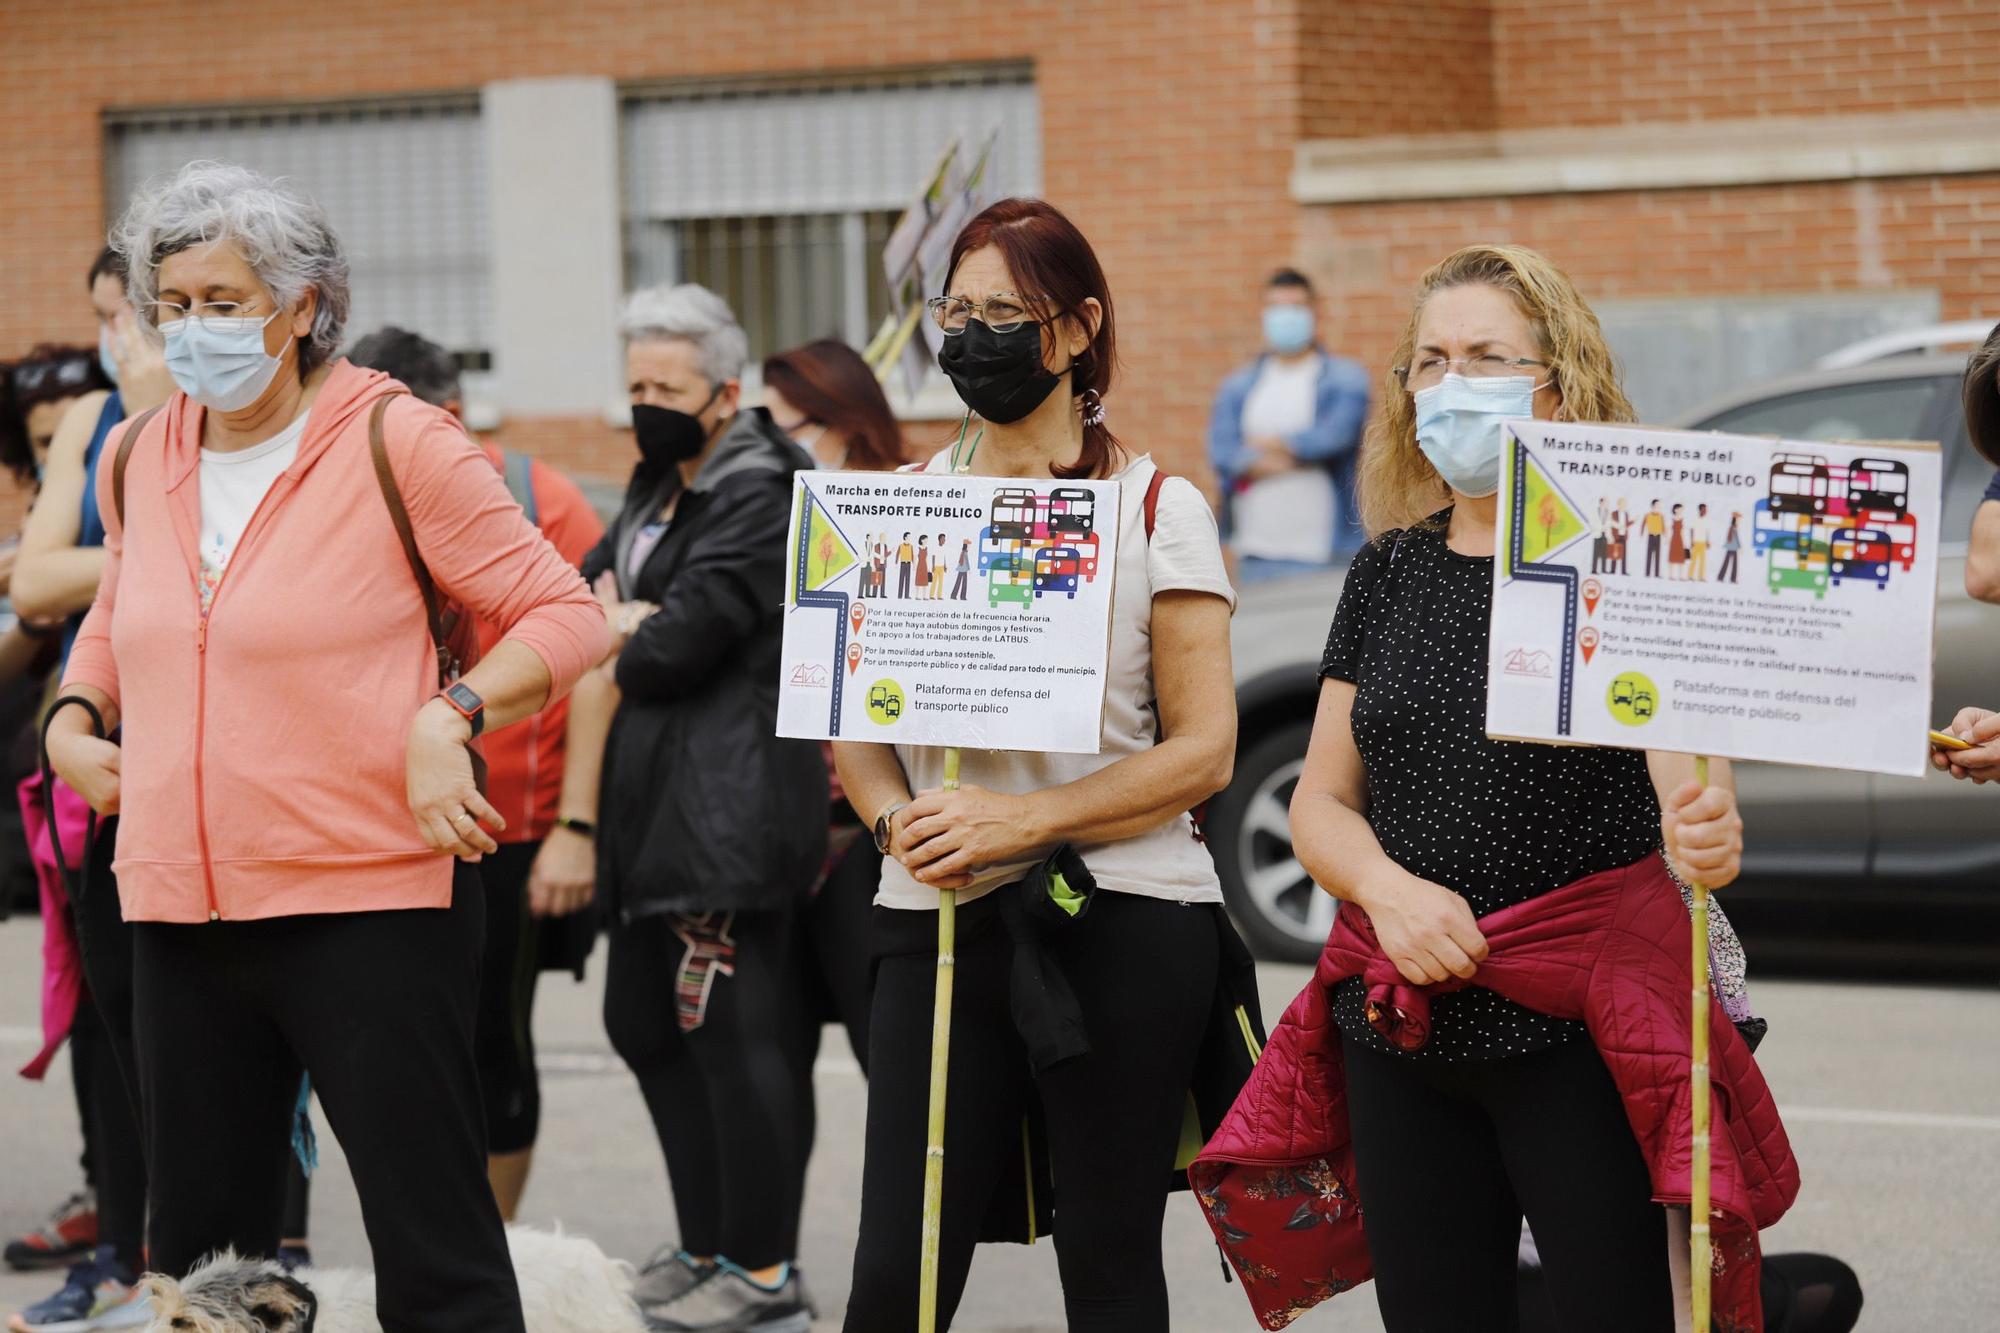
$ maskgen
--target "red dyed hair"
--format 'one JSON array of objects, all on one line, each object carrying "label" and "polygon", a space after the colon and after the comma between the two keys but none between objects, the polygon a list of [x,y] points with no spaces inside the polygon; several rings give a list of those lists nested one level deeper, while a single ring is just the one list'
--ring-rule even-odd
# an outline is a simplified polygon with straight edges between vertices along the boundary
[{"label": "red dyed hair", "polygon": [[[1101,324],[1071,368],[1071,393],[1074,401],[1089,393],[1105,396],[1111,387],[1116,359],[1113,306],[1106,278],[1090,243],[1068,217],[1044,200],[1011,197],[994,203],[970,221],[955,239],[944,281],[946,295],[957,267],[966,255],[990,245],[1000,250],[1022,296],[1047,297],[1033,304],[1041,320],[1077,319],[1086,299],[1095,298],[1102,308]],[[1075,467],[1053,469],[1054,475],[1068,479],[1107,476],[1122,447],[1106,424],[1085,425],[1082,449]]]},{"label": "red dyed hair", "polygon": [[838,339],[823,339],[769,357],[762,366],[763,382],[811,420],[841,434],[850,444],[846,467],[861,470],[894,470],[907,460],[902,430],[876,377],[859,354]]}]

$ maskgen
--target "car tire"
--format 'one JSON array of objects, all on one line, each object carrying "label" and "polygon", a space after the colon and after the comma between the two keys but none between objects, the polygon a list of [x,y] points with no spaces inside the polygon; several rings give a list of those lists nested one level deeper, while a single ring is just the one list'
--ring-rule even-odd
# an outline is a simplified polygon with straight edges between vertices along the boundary
[{"label": "car tire", "polygon": [[1258,957],[1271,961],[1310,963],[1318,957],[1333,923],[1334,901],[1314,885],[1293,857],[1286,810],[1312,734],[1309,722],[1286,725],[1255,739],[1239,756],[1231,785],[1210,804],[1204,826],[1230,913],[1247,944]]}]

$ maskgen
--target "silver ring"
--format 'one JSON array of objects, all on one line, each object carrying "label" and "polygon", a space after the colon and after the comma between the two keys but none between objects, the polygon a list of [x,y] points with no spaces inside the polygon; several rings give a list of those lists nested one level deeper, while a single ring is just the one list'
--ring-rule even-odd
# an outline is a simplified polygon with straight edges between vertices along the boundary
[{"label": "silver ring", "polygon": [[472,822],[472,817],[467,813],[462,811],[460,815],[456,818],[463,821]]}]

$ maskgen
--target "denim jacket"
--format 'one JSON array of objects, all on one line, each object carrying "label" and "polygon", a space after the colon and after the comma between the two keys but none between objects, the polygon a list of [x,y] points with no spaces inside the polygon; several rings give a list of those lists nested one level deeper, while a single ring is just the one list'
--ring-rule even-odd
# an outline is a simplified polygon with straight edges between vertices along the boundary
[{"label": "denim jacket", "polygon": [[[1323,352],[1322,370],[1317,384],[1314,421],[1311,427],[1286,439],[1296,458],[1324,466],[1334,480],[1340,509],[1331,558],[1350,554],[1361,546],[1364,536],[1355,502],[1356,459],[1370,404],[1369,376],[1358,362]],[[1251,455],[1242,433],[1242,409],[1266,361],[1262,356],[1227,377],[1216,395],[1208,432],[1209,455],[1223,493],[1222,522],[1225,540],[1230,532],[1234,496]]]}]

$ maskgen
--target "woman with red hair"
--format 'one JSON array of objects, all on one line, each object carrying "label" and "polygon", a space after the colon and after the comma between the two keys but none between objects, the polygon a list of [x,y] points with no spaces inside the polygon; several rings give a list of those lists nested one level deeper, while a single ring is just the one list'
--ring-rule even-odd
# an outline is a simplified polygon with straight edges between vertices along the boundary
[{"label": "woman with red hair", "polygon": [[[938,894],[959,894],[937,1327],[949,1327],[979,1238],[1017,1238],[1059,1180],[1057,1254],[1072,1333],[1158,1333],[1169,1326],[1160,1229],[1189,1093],[1223,979],[1238,980],[1216,872],[1187,812],[1229,782],[1236,733],[1228,632],[1233,600],[1212,515],[1196,488],[1124,449],[1105,422],[1115,359],[1115,327],[1109,287],[1088,241],[1063,214],[1040,200],[1007,199],[979,214],[955,240],[942,294],[929,305],[945,336],[938,361],[970,411],[958,466],[941,452],[923,470],[1025,478],[1092,478],[1119,482],[1114,606],[1100,753],[1077,755],[966,750],[959,790],[943,791],[944,749],[841,741],[835,750],[848,795],[886,853],[873,917],[876,966],[862,1214],[846,1327],[854,1333],[899,1333],[916,1325]],[[1074,890],[1095,883],[1081,910],[1046,925],[1022,917],[1043,910],[1056,872]],[[1067,1003],[1022,1014],[1019,970],[1037,971],[1036,997],[1066,990]],[[1046,1133],[1046,1155],[1023,1149]]]}]

